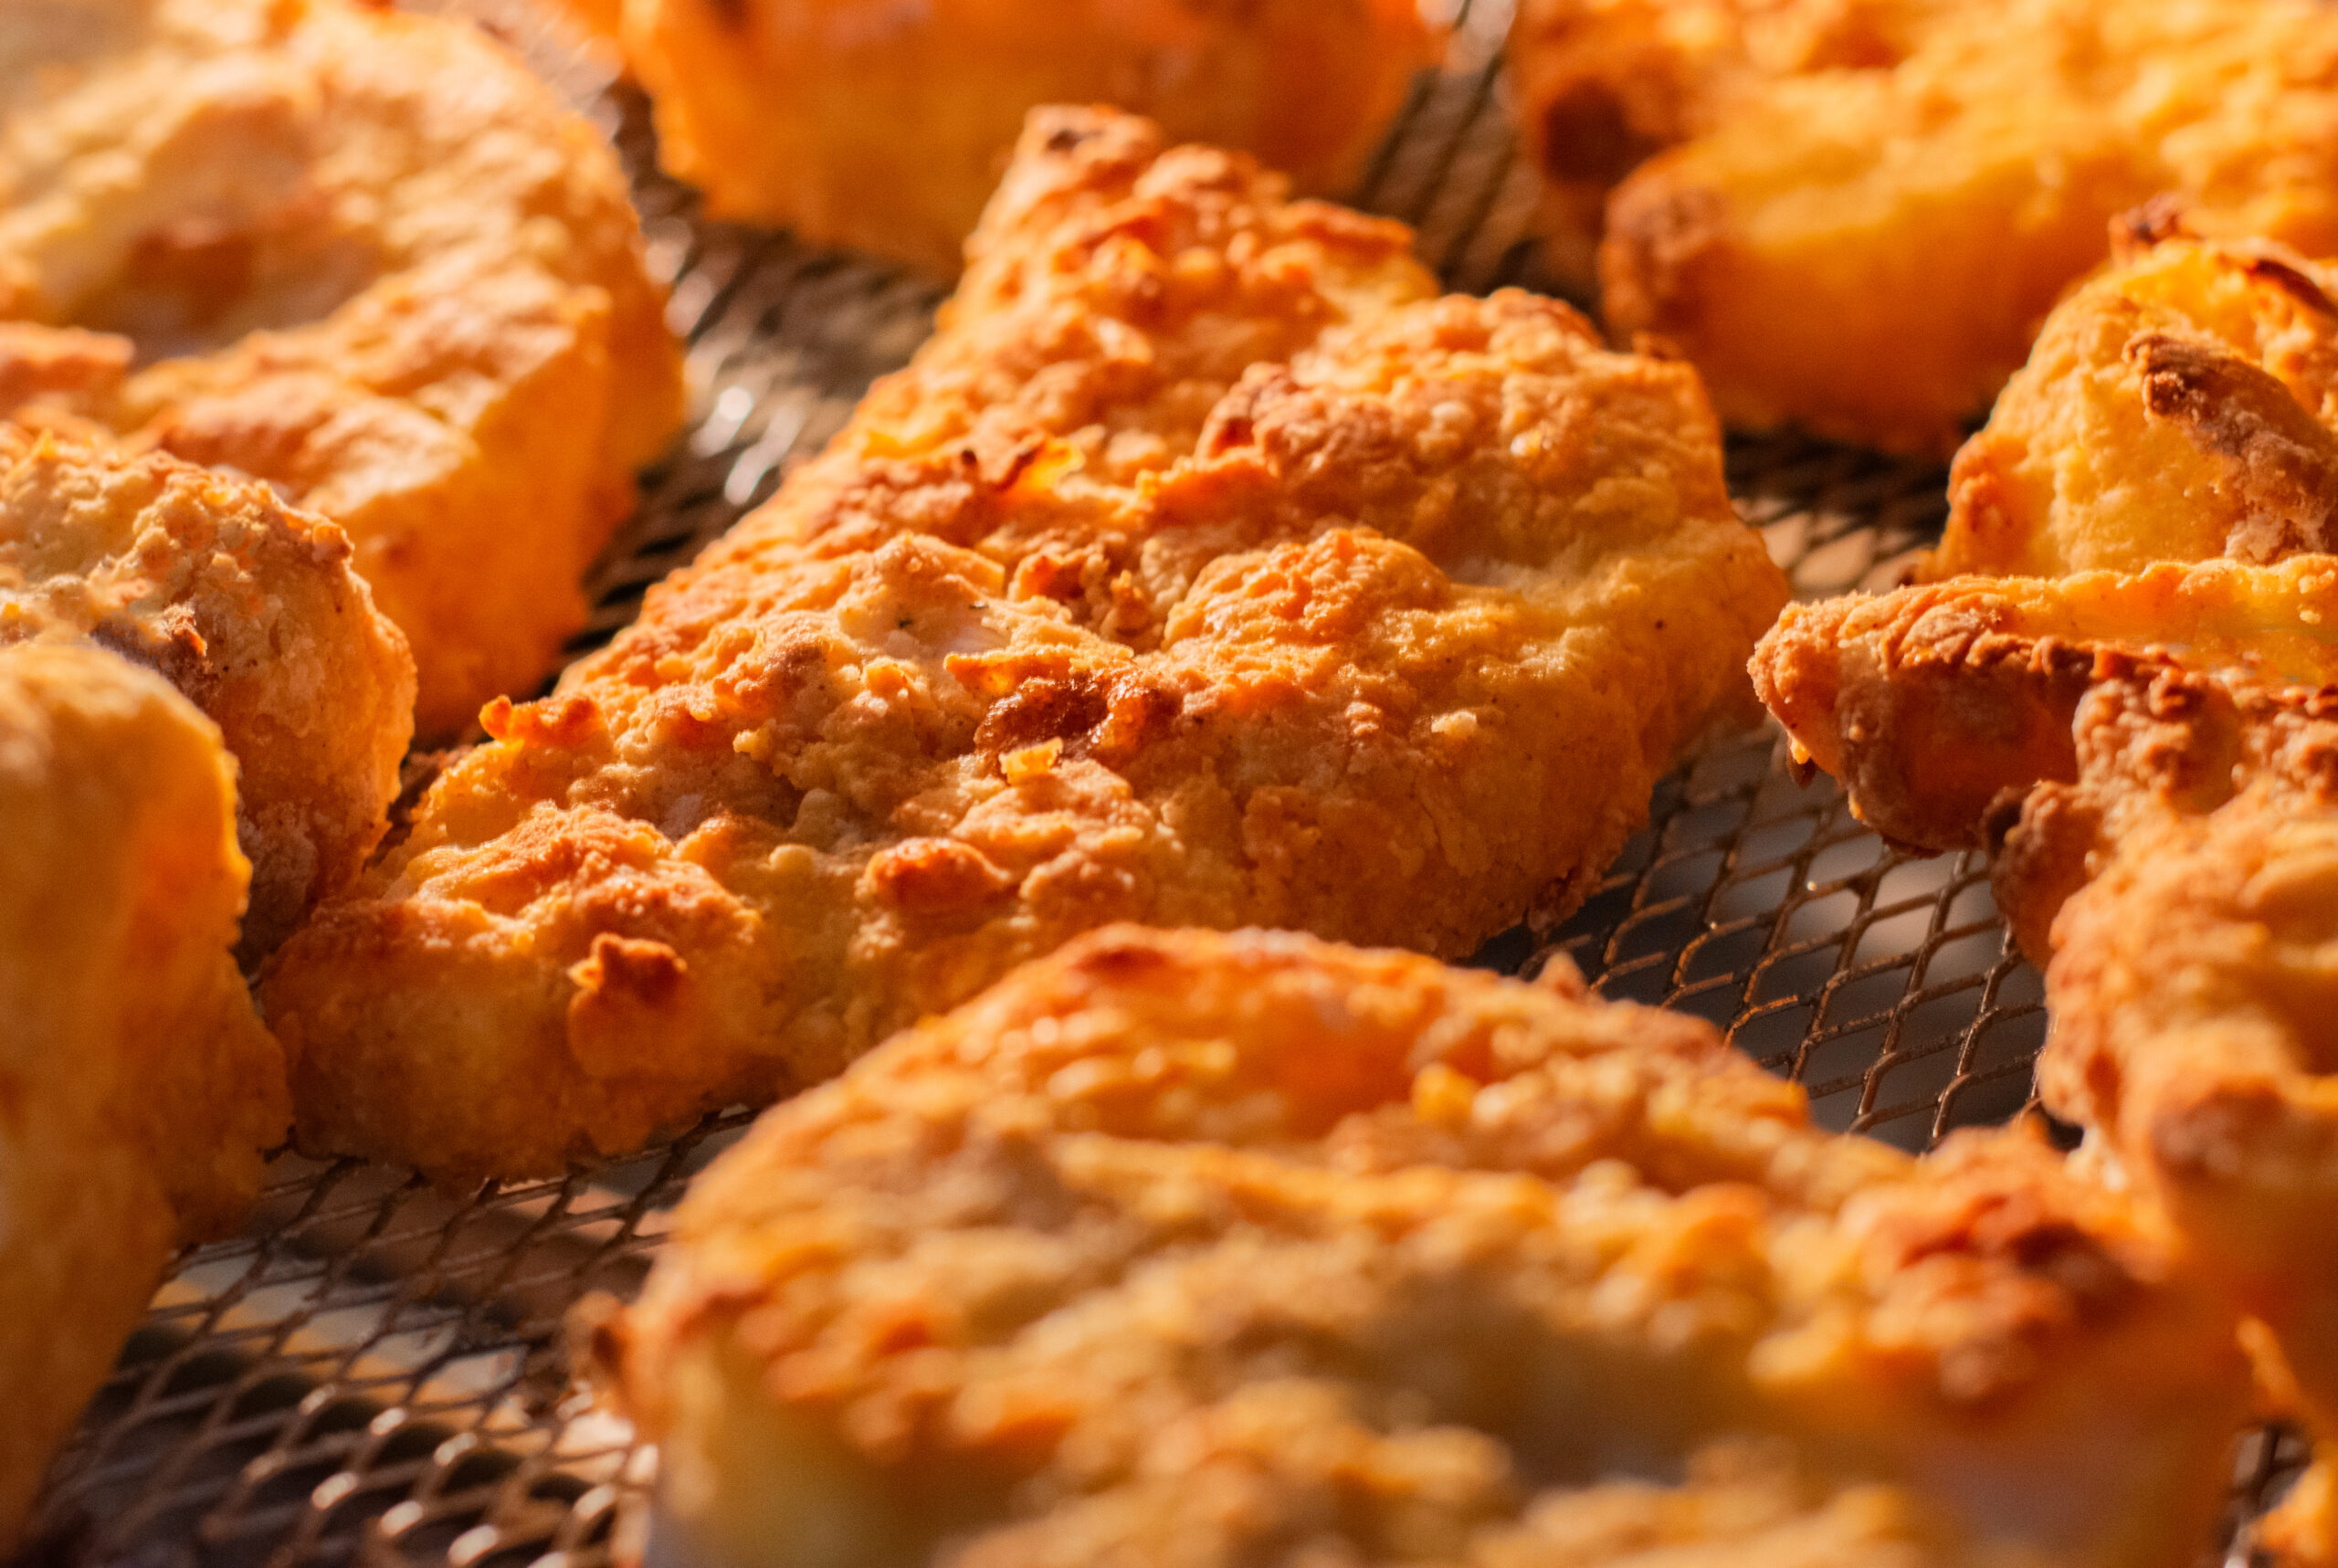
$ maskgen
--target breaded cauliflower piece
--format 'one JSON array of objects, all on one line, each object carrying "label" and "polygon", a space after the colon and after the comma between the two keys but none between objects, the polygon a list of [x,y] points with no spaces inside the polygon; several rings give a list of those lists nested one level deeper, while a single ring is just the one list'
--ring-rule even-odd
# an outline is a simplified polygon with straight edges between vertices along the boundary
[{"label": "breaded cauliflower piece", "polygon": [[614,36],[632,69],[654,98],[663,166],[705,191],[711,214],[790,227],[811,245],[852,245],[950,278],[1030,109],[1048,103],[1105,103],[1156,120],[1171,136],[1248,151],[1312,192],[1344,190],[1405,100],[1415,73],[1436,58],[1439,32],[1423,20],[1421,0],[954,0],[909,6],[888,0],[564,0],[590,26]]},{"label": "breaded cauliflower piece", "polygon": [[532,691],[586,615],[579,578],[632,503],[634,468],[661,449],[679,416],[680,365],[618,162],[599,133],[474,27],[347,0],[21,0],[0,10],[0,404],[269,481],[285,499],[342,524],[384,609],[406,632],[420,670],[419,726],[430,736],[462,731],[489,698]]},{"label": "breaded cauliflower piece", "polygon": [[[1821,5],[1703,0],[1682,13],[1720,19],[1703,31],[1669,26],[1638,45],[1629,30],[1593,33],[1590,44],[1671,63],[1636,67],[1642,91],[1682,104],[1676,141],[1622,177],[1606,205],[1598,268],[1607,321],[1619,336],[1659,335],[1699,365],[1726,423],[1756,428],[1792,423],[1827,436],[1899,450],[1946,453],[2017,367],[2059,292],[2106,258],[2109,220],[2153,196],[2173,195],[2203,232],[2270,237],[2318,255],[2338,250],[2338,16],[2314,0],[1975,0],[1951,5]],[[1579,198],[1584,176],[1567,160],[1581,141],[1549,135],[1553,104],[1585,101],[1581,70],[1550,69],[1559,99],[1525,102],[1544,121],[1545,163]],[[1532,32],[1521,21],[1521,80],[1535,81],[1534,52],[1568,31]],[[1797,48],[1734,41],[1763,30],[1815,39]]]},{"label": "breaded cauliflower piece", "polygon": [[321,898],[350,881],[384,835],[411,731],[416,677],[405,642],[352,569],[350,542],[337,527],[281,505],[268,489],[155,453],[137,458],[0,424],[0,646],[59,634],[84,635],[160,672],[218,725],[237,765],[237,816],[252,888],[238,951],[250,963],[270,952]]},{"label": "breaded cauliflower piece", "polygon": [[640,620],[538,703],[490,712],[492,742],[456,762],[418,805],[410,836],[283,951],[263,994],[292,1059],[305,1145],[379,1154],[447,1177],[553,1169],[730,1102],[769,1100],[829,1076],[896,1027],[961,1001],[1018,962],[1106,921],[1281,925],[1460,955],[1534,909],[1553,916],[1577,902],[1645,814],[1651,784],[1690,737],[1741,703],[1743,657],[1784,599],[1784,581],[1727,499],[1717,429],[1687,368],[1606,351],[1574,311],[1523,294],[1438,299],[1401,226],[1285,197],[1284,183],[1237,154],[1165,144],[1153,126],[1098,110],[1037,115],[936,336],[774,500],[649,596]]},{"label": "breaded cauliflower piece", "polygon": [[216,727],[159,678],[88,644],[45,642],[0,647],[0,1552],[13,1544],[49,1460],[143,1310],[174,1248],[230,1227],[259,1187],[262,1152],[280,1141],[290,1117],[280,1052],[258,1021],[232,957],[247,869],[236,846],[235,770]]},{"label": "breaded cauliflower piece", "polygon": [[1927,1160],[1812,1128],[1801,1089],[1764,1072],[1697,1019],[1589,1000],[1566,966],[1541,986],[1290,935],[1120,929],[1091,934],[875,1051],[839,1079],[773,1111],[694,1184],[638,1303],[584,1322],[596,1376],[661,1455],[658,1561],[712,1568],[787,1563],[996,1565],[1395,1563],[1725,1565],[2191,1564],[2210,1537],[2248,1383],[2230,1318],[2127,1198],[2076,1178],[2034,1129],[1961,1134]]}]

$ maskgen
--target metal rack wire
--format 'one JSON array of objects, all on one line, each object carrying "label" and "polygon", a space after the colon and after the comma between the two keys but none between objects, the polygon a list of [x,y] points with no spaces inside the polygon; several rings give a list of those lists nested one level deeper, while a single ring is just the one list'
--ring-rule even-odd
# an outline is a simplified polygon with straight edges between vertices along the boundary
[{"label": "metal rack wire", "polygon": [[[653,1458],[568,1384],[562,1316],[584,1293],[637,1289],[683,1184],[750,1120],[732,1111],[653,1152],[556,1181],[490,1184],[456,1200],[395,1169],[280,1156],[246,1232],[184,1257],[57,1467],[25,1566],[125,1564],[146,1568],[281,1568],[329,1564],[594,1568],[621,1557]],[[1606,994],[1700,1013],[1758,1058],[1807,1085],[1821,1121],[1922,1149],[1956,1126],[2000,1121],[2026,1106],[2044,1023],[2038,978],[2008,948],[1978,856],[1917,860],[1893,853],[1853,820],[1832,784],[1796,785],[1768,729],[1721,734],[1659,788],[1650,819],[1582,911],[1546,942],[1520,929],[1489,945],[1479,963],[1526,973],[1563,951]],[[631,618],[645,588],[771,493],[789,463],[822,445],[873,377],[903,363],[927,331],[940,291],[928,282],[778,235],[701,220],[690,192],[657,174],[646,110],[601,59],[523,0],[430,0],[501,35],[604,123],[629,162],[656,264],[672,281],[672,321],[688,340],[696,400],[686,437],[645,482],[643,507],[596,571],[590,647]],[[1460,0],[1457,44],[1444,71],[1420,82],[1357,199],[1416,225],[1423,256],[1459,289],[1536,283],[1532,174],[1514,155],[1500,98],[1503,0]],[[1731,489],[1806,597],[1887,584],[1943,521],[1942,473],[1817,443],[1765,439],[1732,446]],[[2269,1430],[2241,1443],[2227,1534],[2202,1559],[2248,1562],[2246,1522],[2303,1458],[2296,1440]]]}]

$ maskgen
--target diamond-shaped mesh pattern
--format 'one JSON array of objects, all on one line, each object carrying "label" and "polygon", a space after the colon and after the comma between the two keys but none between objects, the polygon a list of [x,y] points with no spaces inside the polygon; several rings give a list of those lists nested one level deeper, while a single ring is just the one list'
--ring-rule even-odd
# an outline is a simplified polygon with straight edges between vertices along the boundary
[{"label": "diamond-shaped mesh pattern", "polygon": [[[1785,768],[1775,731],[1759,730],[1719,737],[1659,789],[1651,826],[1635,838],[1597,893],[1553,942],[1610,995],[1694,1011],[1723,1028],[1743,1049],[1807,1085],[1821,1121],[1921,1150],[1954,1126],[2002,1121],[2026,1104],[2044,1022],[2038,975],[2009,951],[1991,898],[1985,858],[1974,854],[1924,860],[1896,853],[1854,820],[1831,780],[1799,787]],[[1939,470],[1817,445],[1773,440],[1732,448],[1732,489],[1805,597],[1889,585],[1916,549],[1937,534],[1945,505]]]},{"label": "diamond-shaped mesh pattern", "polygon": [[[586,1292],[637,1289],[683,1184],[750,1120],[732,1111],[666,1147],[559,1181],[490,1185],[458,1200],[381,1166],[279,1157],[265,1198],[242,1236],[185,1256],[58,1463],[26,1563],[272,1568],[334,1564],[592,1568],[624,1557],[653,1458],[568,1384],[562,1317]],[[1821,1121],[1920,1150],[1955,1126],[2001,1121],[2026,1105],[2045,1022],[2038,976],[2010,952],[1977,855],[1920,860],[1893,852],[1855,821],[1829,780],[1796,786],[1772,730],[1721,734],[1658,789],[1651,817],[1582,912],[1543,942],[1522,929],[1490,943],[1478,963],[1525,973],[1564,952],[1608,995],[1679,1007],[1710,1018],[1745,1051],[1807,1084]],[[673,281],[672,323],[689,339],[695,401],[687,435],[645,480],[643,506],[595,573],[591,647],[632,617],[645,588],[773,492],[787,465],[825,443],[872,378],[902,363],[929,329],[939,289],[855,257],[808,249],[785,236],[701,220],[691,193],[656,174],[645,106],[529,0],[418,0],[426,7],[474,17],[518,47],[605,125],[630,163],[656,264]],[[1422,254],[1459,289],[1537,284],[1532,178],[1507,134],[1499,68],[1504,0],[1459,0],[1461,28],[1445,71],[1421,82],[1356,199],[1418,227]],[[1734,443],[1731,488],[1806,597],[1887,584],[1940,528],[1942,472],[1797,439]],[[2245,1523],[2303,1459],[2296,1438],[2268,1430],[2240,1443],[2225,1543],[2202,1542],[2202,1561],[2248,1562]]]}]

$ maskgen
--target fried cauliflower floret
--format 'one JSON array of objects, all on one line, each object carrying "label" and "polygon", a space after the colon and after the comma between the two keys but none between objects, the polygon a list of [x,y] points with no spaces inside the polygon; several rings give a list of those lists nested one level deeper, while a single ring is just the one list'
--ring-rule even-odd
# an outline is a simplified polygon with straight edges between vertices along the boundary
[{"label": "fried cauliflower floret", "polygon": [[2226,1317],[2122,1197],[2076,1179],[2032,1131],[1962,1135],[1927,1161],[1812,1128],[1800,1089],[1764,1073],[1695,1019],[1588,1000],[1569,970],[1539,986],[1288,935],[1120,929],[1093,934],[884,1046],[836,1081],[773,1111],[696,1182],[637,1305],[590,1325],[596,1374],[660,1453],[660,1549],[699,1568],[785,1563],[1006,1564],[1596,1563],[2190,1563],[2207,1537],[2248,1381]]},{"label": "fried cauliflower floret", "polygon": [[40,643],[0,647],[0,1551],[15,1542],[48,1461],[142,1310],[174,1247],[229,1226],[258,1189],[262,1151],[280,1140],[290,1117],[280,1052],[258,1022],[232,957],[247,870],[236,845],[235,769],[214,726],[160,679],[97,647]]},{"label": "fried cauliflower floret", "polygon": [[42,636],[84,635],[160,672],[217,724],[237,763],[238,835],[252,868],[240,952],[250,962],[271,951],[321,898],[349,881],[384,835],[411,730],[416,676],[404,637],[375,608],[340,529],[280,505],[269,489],[157,454],[133,458],[0,425],[0,646]]},{"label": "fried cauliflower floret", "polygon": [[[1942,5],[1764,6],[1743,3],[1683,7],[1684,16],[1717,15],[1749,37],[1761,28],[1817,41],[1760,64],[1749,46],[1685,42],[1677,28],[1575,44],[1638,65],[1638,91],[1683,103],[1680,139],[1622,178],[1607,202],[1598,267],[1608,324],[1620,334],[1657,333],[1699,365],[1725,422],[1756,428],[1787,424],[1886,448],[1946,454],[2025,357],[2040,321],[2063,289],[2105,259],[2111,218],[2163,193],[2179,198],[2203,232],[2270,237],[2318,255],[2338,249],[2338,17],[2313,0],[2001,0]],[[1545,129],[1545,160],[1566,189],[1582,189],[1582,173]],[[1521,30],[1521,74],[1532,81],[1539,34]]]},{"label": "fried cauliflower floret", "polygon": [[27,416],[67,423],[269,481],[286,500],[342,524],[384,609],[407,634],[421,672],[418,719],[427,734],[462,731],[488,698],[532,689],[585,617],[579,577],[632,502],[634,468],[660,449],[679,416],[679,365],[617,159],[593,128],[471,26],[339,0],[25,0],[0,11],[0,393]]},{"label": "fried cauliflower floret", "polygon": [[1107,103],[1156,120],[1172,137],[1244,149],[1311,191],[1339,192],[1353,180],[1438,43],[1416,0],[955,0],[915,6],[862,0],[565,0],[589,25],[614,32],[631,68],[653,97],[664,167],[705,191],[711,214],[787,226],[812,244],[853,246],[951,277],[1030,109],[1051,103]]},{"label": "fried cauliflower floret", "polygon": [[447,1175],[547,1169],[731,1101],[769,1099],[828,1076],[901,1024],[959,1002],[1018,962],[1109,921],[1280,925],[1459,955],[1530,910],[1570,908],[1644,816],[1650,786],[1688,737],[1740,702],[1742,657],[1784,598],[1783,581],[1726,498],[1716,429],[1686,368],[1608,353],[1567,308],[1522,294],[1438,300],[1399,226],[1301,202],[1238,154],[1164,145],[1152,125],[1097,110],[1036,117],[937,336],[775,500],[648,597],[640,621],[538,703],[490,713],[490,742],[453,764],[419,805],[410,837],[284,951],[264,994],[293,1059],[306,1145],[372,1152]]},{"label": "fried cauliflower floret", "polygon": [[2226,559],[2259,563],[2338,548],[2338,319],[2330,271],[2278,245],[2154,237],[2147,229],[2135,235],[2119,266],[2077,290],[2049,319],[2027,365],[2008,384],[1985,427],[1958,454],[1952,479],[1953,521],[1926,573],[2052,575],[2099,568],[2132,572],[2151,562]]}]

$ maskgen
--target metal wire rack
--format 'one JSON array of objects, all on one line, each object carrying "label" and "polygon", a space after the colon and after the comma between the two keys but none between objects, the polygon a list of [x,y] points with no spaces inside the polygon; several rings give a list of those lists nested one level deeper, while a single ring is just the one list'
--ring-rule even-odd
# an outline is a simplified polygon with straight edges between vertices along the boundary
[{"label": "metal wire rack", "polygon": [[[183,1257],[58,1465],[23,1568],[293,1568],[309,1565],[593,1568],[623,1559],[654,1458],[569,1385],[562,1317],[586,1292],[637,1289],[682,1186],[751,1120],[743,1110],[714,1117],[671,1144],[557,1181],[489,1184],[458,1200],[395,1169],[281,1156],[246,1232]],[[1805,1082],[1823,1122],[1922,1149],[1956,1126],[2000,1121],[2027,1106],[2045,1023],[2038,977],[2010,951],[1977,855],[1920,860],[1894,853],[1856,822],[1829,782],[1796,785],[1771,730],[1718,735],[1658,789],[1650,819],[1579,915],[1544,941],[1519,929],[1489,945],[1478,963],[1526,973],[1563,951],[1606,994],[1699,1013],[1760,1060]],[[690,192],[657,174],[646,108],[601,58],[525,0],[423,0],[423,7],[469,16],[514,45],[605,126],[630,164],[656,266],[672,281],[672,322],[688,340],[695,400],[687,434],[646,480],[642,508],[595,573],[596,616],[578,651],[602,641],[632,616],[644,589],[770,494],[791,462],[824,444],[872,378],[903,363],[926,333],[941,292],[929,282],[773,233],[702,220]],[[1420,81],[1355,200],[1415,225],[1422,255],[1458,289],[1537,283],[1532,181],[1507,133],[1500,66],[1505,0],[1459,0],[1456,43],[1445,69]],[[1732,444],[1731,489],[1805,597],[1888,584],[1943,521],[1940,471],[1796,439]],[[2202,1562],[2248,1563],[2247,1522],[2303,1460],[2297,1440],[2271,1428],[2242,1440],[2224,1542],[2202,1543]]]}]

